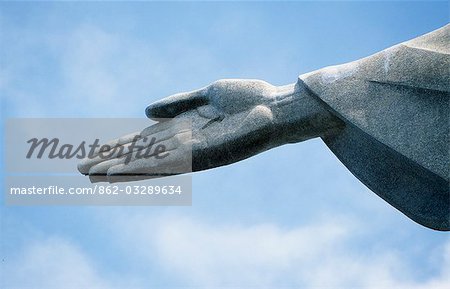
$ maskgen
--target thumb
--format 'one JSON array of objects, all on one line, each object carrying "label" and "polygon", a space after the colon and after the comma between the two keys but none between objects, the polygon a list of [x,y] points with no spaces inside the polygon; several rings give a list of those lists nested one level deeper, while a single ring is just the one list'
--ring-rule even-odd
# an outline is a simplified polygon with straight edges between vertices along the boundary
[{"label": "thumb", "polygon": [[180,93],[170,96],[158,101],[151,104],[147,107],[145,112],[147,117],[153,119],[168,118],[172,118],[182,113],[196,108],[200,106],[206,105],[208,102],[207,89],[205,88],[204,88],[190,92]]}]

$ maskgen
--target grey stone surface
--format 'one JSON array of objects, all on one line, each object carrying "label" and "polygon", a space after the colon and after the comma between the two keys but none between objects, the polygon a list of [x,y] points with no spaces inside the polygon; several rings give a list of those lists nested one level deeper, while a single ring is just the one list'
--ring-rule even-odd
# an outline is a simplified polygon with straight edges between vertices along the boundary
[{"label": "grey stone surface", "polygon": [[[315,137],[320,137],[352,173],[373,191],[413,220],[427,227],[439,230],[450,230],[449,159],[449,61],[450,25],[436,31],[392,47],[369,57],[347,64],[326,68],[300,76],[295,84],[277,87],[260,80],[243,80],[235,79],[219,80],[208,86],[195,91],[173,95],[150,105],[146,111],[147,116],[161,122],[143,130],[144,134],[154,136],[172,148],[169,159],[158,159],[136,160],[126,165],[115,155],[108,160],[86,159],[79,166],[80,172],[94,176],[101,176],[100,180],[113,181],[113,176],[125,176],[119,181],[128,181],[170,174],[167,168],[178,160],[184,159],[187,152],[192,152],[192,170],[197,171],[230,164],[283,144],[303,141]],[[161,118],[190,119],[193,124],[188,131],[176,126],[170,126]],[[115,140],[117,146],[125,145],[131,141],[129,137]],[[163,168],[164,174],[158,174],[158,168]]]},{"label": "grey stone surface", "polygon": [[327,68],[300,76],[299,81],[305,83],[312,92],[329,106],[330,111],[346,123],[345,129],[337,135],[328,135],[322,138],[328,146],[351,172],[374,192],[415,221],[430,228],[441,230],[450,230],[449,156],[450,38],[450,24],[441,29],[390,48],[371,56],[351,63]]}]

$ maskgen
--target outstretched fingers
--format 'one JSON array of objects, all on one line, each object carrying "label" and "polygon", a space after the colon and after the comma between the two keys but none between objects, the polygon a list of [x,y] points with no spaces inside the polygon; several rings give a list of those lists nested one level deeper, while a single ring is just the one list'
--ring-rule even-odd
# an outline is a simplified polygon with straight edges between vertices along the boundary
[{"label": "outstretched fingers", "polygon": [[99,175],[106,174],[109,168],[118,165],[126,165],[135,166],[134,162],[139,160],[151,162],[155,159],[164,159],[167,155],[171,154],[180,147],[189,145],[191,138],[191,131],[180,131],[170,135],[167,133],[163,136],[157,142],[155,137],[151,140],[144,143],[142,139],[133,144],[133,147],[129,149],[129,153],[122,154],[116,158],[105,160],[94,165],[89,170],[89,175]]},{"label": "outstretched fingers", "polygon": [[[116,163],[107,169],[107,178],[109,182],[126,181],[134,180],[141,177],[147,178],[152,177],[157,177],[187,173],[192,172],[192,153],[190,141],[190,136],[181,134],[181,136],[166,141],[168,150],[158,156],[154,156],[149,158],[133,158],[131,162]],[[183,138],[188,141],[185,142]]]},{"label": "outstretched fingers", "polygon": [[108,148],[105,150],[97,149],[94,154],[81,161],[78,165],[78,169],[81,173],[90,175],[105,174],[108,167],[112,164],[117,162],[121,159],[129,158],[129,155],[142,150],[145,150],[151,147],[155,147],[161,142],[168,140],[181,133],[191,133],[191,126],[190,121],[174,120],[168,122],[158,123],[146,128],[142,131],[131,134],[125,136],[111,141],[100,147],[103,148]]},{"label": "outstretched fingers", "polygon": [[[98,148],[94,150],[93,154],[84,159],[79,162],[78,167],[79,172],[83,174],[88,174],[91,167],[105,160],[105,158],[99,156],[100,154],[104,155],[110,152],[109,158],[113,158],[117,156],[117,153],[121,150],[117,150],[117,148],[136,140],[139,135],[139,132],[135,132],[110,141]],[[109,149],[101,151],[101,148],[109,148]]]}]

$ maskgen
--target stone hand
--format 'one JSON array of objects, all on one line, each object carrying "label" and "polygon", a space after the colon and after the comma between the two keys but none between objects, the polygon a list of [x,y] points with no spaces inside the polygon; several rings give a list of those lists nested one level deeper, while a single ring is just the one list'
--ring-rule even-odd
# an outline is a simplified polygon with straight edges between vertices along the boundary
[{"label": "stone hand", "polygon": [[[274,136],[276,123],[272,109],[278,88],[260,80],[219,80],[204,88],[190,92],[176,94],[156,102],[147,107],[146,114],[150,118],[159,122],[139,132],[122,137],[109,143],[111,151],[102,151],[104,157],[99,157],[100,151],[92,158],[83,160],[78,167],[80,172],[94,176],[104,176],[100,180],[114,181],[113,176],[125,176],[118,181],[126,181],[144,178],[181,173],[188,171],[186,164],[192,165],[192,171],[199,171],[236,162],[278,145],[282,138]],[[152,146],[155,151],[155,145],[164,148],[164,152],[149,158],[143,158],[137,155]],[[119,155],[117,147],[126,147]],[[130,143],[135,145],[130,149]],[[114,148],[118,152],[111,152]],[[178,120],[190,120],[188,122]]]}]

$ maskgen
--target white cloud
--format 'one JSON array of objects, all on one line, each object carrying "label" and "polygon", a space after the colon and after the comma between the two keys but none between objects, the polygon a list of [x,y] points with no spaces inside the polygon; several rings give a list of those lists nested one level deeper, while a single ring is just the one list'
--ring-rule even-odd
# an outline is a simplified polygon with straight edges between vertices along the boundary
[{"label": "white cloud", "polygon": [[[354,232],[368,232],[362,223],[351,223],[348,219],[332,217],[320,219],[303,226],[285,228],[277,224],[266,223],[249,225],[236,224],[220,225],[182,215],[157,217],[145,215],[109,216],[100,226],[112,225],[116,245],[128,255],[140,256],[147,267],[159,267],[181,285],[197,287],[230,286],[253,286],[279,288],[283,285],[306,288],[325,286],[336,288],[360,287],[365,288],[447,288],[450,281],[450,242],[439,249],[443,256],[438,265],[442,270],[426,280],[418,281],[413,275],[414,269],[420,268],[422,264],[410,264],[402,258],[401,249],[387,246],[375,249],[373,243],[362,245],[367,247],[361,251],[352,248]],[[135,113],[142,117],[145,104],[171,93],[207,84],[203,81],[208,78],[212,80],[227,71],[243,75],[252,74],[236,64],[230,66],[213,54],[206,44],[197,43],[194,39],[175,39],[170,43],[152,43],[155,39],[140,39],[131,35],[119,35],[117,31],[108,31],[96,25],[78,23],[60,34],[49,30],[43,34],[31,28],[25,31],[17,28],[5,30],[6,40],[15,40],[8,51],[7,63],[0,73],[0,87],[8,98],[8,113],[29,116],[52,116],[57,113],[65,114],[115,117]],[[41,238],[27,244],[18,258],[4,262],[7,288],[130,288],[128,276],[119,276],[120,282],[106,278],[104,272],[113,268],[97,268],[93,258],[76,245],[63,238]],[[237,14],[234,18],[218,17],[217,23],[211,23],[212,30],[233,41],[239,24],[249,22],[246,15]],[[54,63],[56,79],[44,76],[30,79],[38,70]],[[286,62],[267,61],[264,67],[272,67],[274,76],[285,69]],[[49,61],[37,54],[41,49],[51,56]],[[260,63],[260,53],[245,64]],[[283,57],[278,50],[276,60],[290,57]],[[283,50],[287,56],[291,55],[289,50]],[[147,276],[136,276],[144,281]],[[22,226],[16,230],[25,231]]]},{"label": "white cloud", "polygon": [[[14,26],[9,27],[4,36],[5,43],[11,43],[10,39],[13,39],[7,61],[0,71],[0,88],[4,90],[10,115],[18,116],[83,116],[104,117],[135,116],[144,117],[144,110],[147,104],[170,94],[188,89],[187,84],[193,89],[206,84],[202,79],[212,71],[220,71],[221,66],[211,55],[210,48],[204,45],[197,45],[192,38],[176,39],[163,43],[159,43],[160,39],[142,39],[120,31],[111,31],[94,24],[78,23],[62,33],[55,31],[36,32],[32,29],[20,29]],[[40,74],[31,74],[38,70]],[[22,84],[26,78],[26,87]]]},{"label": "white cloud", "polygon": [[60,238],[48,238],[41,240],[28,242],[26,246],[17,259],[11,260],[6,260],[2,266],[6,266],[3,270],[4,276],[5,288],[23,288],[70,289],[90,288],[91,289],[106,289],[117,288],[108,281],[99,276],[97,269],[83,251],[67,240]]},{"label": "white cloud", "polygon": [[[276,224],[234,225],[216,225],[181,215],[168,214],[157,217],[147,214],[116,214],[107,216],[108,222],[101,225],[112,227],[112,239],[118,251],[127,256],[126,262],[140,262],[146,268],[170,277],[163,286],[167,288],[181,287],[194,288],[283,288],[383,288],[436,289],[447,288],[450,281],[450,240],[437,249],[443,257],[436,261],[440,271],[427,279],[418,281],[413,275],[414,270],[420,269],[423,264],[410,264],[402,258],[401,248],[383,247],[374,248],[373,243],[368,243],[364,250],[356,250],[352,247],[356,231],[364,231],[363,224],[354,222],[346,218],[325,218],[310,224],[292,228],[285,228]],[[75,244],[63,238],[40,238],[29,241],[17,257],[3,262],[6,288],[54,288],[75,289],[82,288],[99,289],[130,288],[134,285],[150,289],[148,271],[114,272],[113,268],[100,268],[87,253]]]},{"label": "white cloud", "polygon": [[165,82],[166,73],[164,60],[159,56],[157,51],[148,43],[141,42],[136,39],[106,31],[94,25],[81,24],[66,35],[61,45],[53,43],[58,49],[58,55],[60,63],[60,74],[64,80],[59,92],[70,104],[80,106],[78,112],[73,107],[65,108],[63,103],[60,107],[72,113],[77,113],[85,111],[89,112],[93,115],[103,115],[116,116],[122,114],[129,114],[137,109],[143,113],[145,106],[145,102],[139,103],[152,91],[151,86],[157,83],[161,84]]},{"label": "white cloud", "polygon": [[443,269],[436,275],[426,280],[418,281],[413,275],[413,271],[422,264],[408,264],[407,260],[403,260],[400,250],[389,247],[373,248],[373,242],[362,251],[354,250],[352,236],[357,232],[367,231],[362,223],[354,223],[345,218],[328,218],[297,228],[283,228],[275,224],[261,224],[249,226],[235,225],[223,225],[219,226],[181,216],[164,216],[159,218],[139,216],[134,218],[127,215],[126,222],[114,223],[124,243],[133,242],[134,246],[131,254],[136,254],[151,262],[155,262],[178,279],[181,285],[207,287],[235,287],[278,288],[285,286],[308,288],[411,288],[419,289],[444,288],[449,284],[450,250],[450,241],[441,249],[443,257],[438,266]]}]

